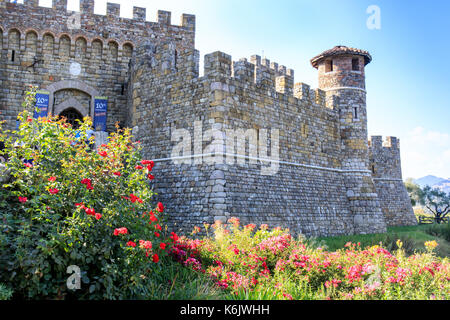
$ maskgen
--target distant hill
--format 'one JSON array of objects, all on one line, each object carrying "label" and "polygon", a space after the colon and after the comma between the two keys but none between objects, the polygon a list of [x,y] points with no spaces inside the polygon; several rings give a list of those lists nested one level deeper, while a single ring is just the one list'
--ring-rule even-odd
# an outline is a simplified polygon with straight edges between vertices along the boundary
[{"label": "distant hill", "polygon": [[424,186],[428,185],[434,188],[437,188],[442,190],[449,194],[450,190],[450,179],[446,179],[438,177],[431,175],[429,175],[424,177],[414,180],[414,182],[423,188]]}]

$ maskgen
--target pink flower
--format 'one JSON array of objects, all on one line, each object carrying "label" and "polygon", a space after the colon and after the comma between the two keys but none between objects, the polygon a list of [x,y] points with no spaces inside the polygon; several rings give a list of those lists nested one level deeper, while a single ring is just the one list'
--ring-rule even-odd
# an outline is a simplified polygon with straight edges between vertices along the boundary
[{"label": "pink flower", "polygon": [[56,177],[52,176],[53,177],[48,178],[48,181],[51,182],[52,182],[56,181]]},{"label": "pink flower", "polygon": [[152,249],[152,242],[150,241],[139,240],[139,244],[141,248],[148,249]]},{"label": "pink flower", "polygon": [[100,213],[95,213],[95,219],[100,220],[102,216]]}]

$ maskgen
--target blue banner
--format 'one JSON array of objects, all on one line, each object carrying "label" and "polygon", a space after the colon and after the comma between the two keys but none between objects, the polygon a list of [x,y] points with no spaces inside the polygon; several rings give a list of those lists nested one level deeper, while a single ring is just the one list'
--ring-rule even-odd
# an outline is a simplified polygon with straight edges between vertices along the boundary
[{"label": "blue banner", "polygon": [[108,98],[106,97],[95,97],[94,106],[94,130],[101,131],[106,131],[107,110],[107,106]]},{"label": "blue banner", "polygon": [[[35,96],[36,101],[35,105],[34,118],[45,117],[48,115],[49,99],[49,92],[47,91],[37,91],[37,92]],[[37,108],[38,110],[35,109]]]}]

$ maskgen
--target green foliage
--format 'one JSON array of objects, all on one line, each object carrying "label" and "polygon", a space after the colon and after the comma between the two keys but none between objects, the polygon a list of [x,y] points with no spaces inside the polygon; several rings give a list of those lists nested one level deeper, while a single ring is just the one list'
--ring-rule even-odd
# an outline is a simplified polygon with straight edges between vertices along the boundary
[{"label": "green foliage", "polygon": [[412,206],[417,206],[415,205],[419,204],[421,198],[423,198],[423,193],[419,185],[415,183],[413,179],[412,178],[408,178],[404,183],[407,191],[410,197],[411,202]]},{"label": "green foliage", "polygon": [[0,300],[8,300],[12,297],[13,291],[13,290],[0,283]]},{"label": "green foliage", "polygon": [[[13,177],[0,188],[0,281],[14,288],[14,297],[29,299],[49,298],[54,299],[111,299],[144,298],[149,294],[149,283],[153,274],[161,271],[154,259],[155,255],[163,255],[164,250],[159,247],[162,238],[154,233],[160,229],[162,207],[155,208],[151,200],[153,193],[148,180],[152,165],[150,161],[142,162],[139,145],[132,142],[130,130],[120,130],[110,135],[109,142],[95,151],[88,136],[92,123],[88,117],[84,119],[77,130],[56,117],[33,119],[34,89],[25,96],[24,110],[18,117],[21,125],[17,131],[3,132],[0,138],[5,144],[5,154],[8,158],[7,167]],[[68,277],[67,268],[74,265],[81,269],[81,288],[77,290],[68,289],[67,284]]]},{"label": "green foliage", "polygon": [[446,224],[442,224],[438,225],[434,224],[426,227],[425,232],[433,236],[439,237],[445,239],[445,240],[450,242],[450,224],[448,223]]}]

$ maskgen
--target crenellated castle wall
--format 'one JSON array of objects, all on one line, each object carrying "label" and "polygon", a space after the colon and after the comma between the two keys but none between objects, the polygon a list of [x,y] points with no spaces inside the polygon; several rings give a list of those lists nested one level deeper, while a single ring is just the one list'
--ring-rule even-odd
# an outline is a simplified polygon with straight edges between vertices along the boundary
[{"label": "crenellated castle wall", "polygon": [[[333,70],[327,70],[323,64],[318,64],[320,89],[313,89],[306,84],[294,81],[294,70],[257,55],[235,61],[228,54],[218,51],[205,55],[203,77],[199,76],[199,51],[195,49],[195,16],[183,14],[179,25],[172,25],[170,12],[158,11],[157,22],[146,21],[146,9],[134,8],[134,19],[120,18],[120,6],[108,3],[106,16],[93,14],[94,0],[85,0],[80,3],[81,12],[67,12],[66,0],[55,0],[52,8],[42,8],[33,0],[22,5],[0,1],[0,103],[1,119],[7,120],[8,127],[13,127],[27,84],[33,84],[49,91],[50,113],[57,114],[72,106],[85,115],[94,116],[93,96],[108,96],[107,131],[113,131],[115,123],[132,128],[135,139],[141,141],[145,157],[156,161],[154,186],[157,200],[165,204],[171,228],[188,234],[194,226],[238,216],[243,222],[288,227],[295,233],[315,236],[360,233],[384,232],[387,225],[414,223],[401,179],[400,156],[397,147],[379,147],[377,137],[368,142],[363,57],[359,61],[360,70],[348,71],[354,62],[344,55],[334,57]],[[395,138],[390,138],[391,146],[395,145]]]},{"label": "crenellated castle wall", "polygon": [[[159,200],[165,201],[176,225],[185,231],[204,222],[223,221],[236,215],[245,223],[255,222],[283,226],[308,235],[328,235],[361,232],[381,232],[385,230],[384,219],[372,214],[356,215],[352,212],[346,182],[349,174],[363,174],[372,182],[369,170],[343,170],[338,102],[336,98],[328,98],[322,89],[311,90],[307,84],[294,83],[293,72],[255,56],[248,60],[232,61],[231,56],[221,52],[205,55],[204,76],[198,78],[198,72],[193,72],[198,66],[198,52],[192,51],[178,57],[178,65],[170,64],[172,50],[170,44],[160,47],[149,44],[136,52],[136,62],[130,83],[130,119],[138,140],[143,143],[145,154],[158,162],[154,171],[161,181],[155,183]],[[257,131],[257,140],[247,139],[244,158],[226,156],[236,153],[236,149],[229,150],[226,141],[230,129],[234,134],[239,128],[244,135],[248,129]],[[173,131],[179,129],[188,131],[190,156],[175,163],[173,151],[180,138],[173,140]],[[357,200],[359,206],[368,208],[377,205],[377,199],[365,198]],[[276,155],[272,150],[273,129],[278,130],[277,142],[279,147]],[[194,139],[196,131],[195,123],[201,123],[200,147]],[[220,157],[210,159],[208,146],[221,139],[212,150]],[[262,174],[262,168],[275,168],[274,174]],[[271,163],[253,158],[271,158],[276,160]],[[261,144],[267,138],[266,150],[261,151]],[[207,131],[216,130],[216,137]]]}]

